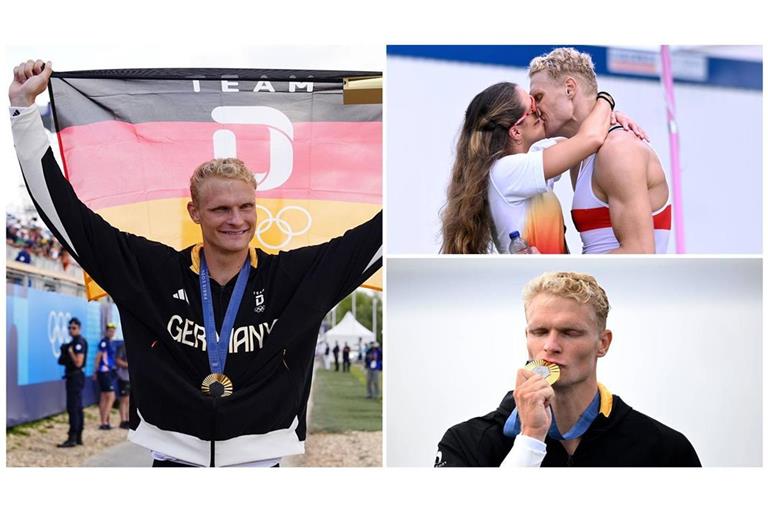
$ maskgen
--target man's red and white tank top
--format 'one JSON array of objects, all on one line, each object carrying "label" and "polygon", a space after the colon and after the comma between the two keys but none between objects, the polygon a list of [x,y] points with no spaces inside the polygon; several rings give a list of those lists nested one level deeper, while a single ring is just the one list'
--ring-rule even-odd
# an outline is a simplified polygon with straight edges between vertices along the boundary
[{"label": "man's red and white tank top", "polygon": [[[583,161],[580,167],[575,186],[571,213],[574,224],[581,236],[584,254],[605,253],[620,247],[611,225],[608,204],[602,201],[596,197],[592,188],[592,179],[596,154],[592,154]],[[655,253],[666,253],[671,227],[671,218],[672,206],[668,198],[665,205],[653,213],[655,248]]]}]

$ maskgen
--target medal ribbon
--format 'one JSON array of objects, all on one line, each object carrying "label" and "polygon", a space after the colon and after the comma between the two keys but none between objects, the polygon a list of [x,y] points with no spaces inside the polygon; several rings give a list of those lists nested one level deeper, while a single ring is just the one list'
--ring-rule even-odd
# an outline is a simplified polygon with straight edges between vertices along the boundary
[{"label": "medal ribbon", "polygon": [[200,251],[200,271],[199,276],[205,332],[209,365],[212,373],[223,373],[226,362],[230,334],[245,290],[250,269],[250,263],[248,257],[244,262],[239,274],[225,314],[220,335],[216,332],[216,328],[211,293],[208,268],[203,251]]},{"label": "medal ribbon", "polygon": [[568,440],[577,438],[582,436],[587,430],[597,416],[599,411],[600,395],[598,391],[590,404],[582,414],[577,421],[568,432],[561,434],[557,426],[554,414],[552,416],[552,423],[548,433],[553,439],[562,440]]},{"label": "medal ribbon", "polygon": [[[587,430],[599,413],[600,399],[599,390],[592,401],[579,418],[572,428],[564,434],[561,434],[557,426],[554,413],[552,413],[552,423],[548,432],[548,436],[557,440],[568,440],[577,438],[582,436]],[[504,435],[508,437],[514,437],[521,433],[521,425],[516,407],[506,421],[503,430]]]}]

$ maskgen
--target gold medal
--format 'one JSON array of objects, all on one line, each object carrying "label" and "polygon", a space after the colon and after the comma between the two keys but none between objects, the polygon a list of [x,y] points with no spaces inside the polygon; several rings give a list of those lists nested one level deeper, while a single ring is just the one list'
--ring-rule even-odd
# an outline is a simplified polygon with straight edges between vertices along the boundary
[{"label": "gold medal", "polygon": [[558,365],[540,359],[538,360],[533,360],[527,363],[524,368],[542,377],[552,386],[559,378],[560,374],[560,369]]},{"label": "gold medal", "polygon": [[202,393],[208,396],[225,397],[232,395],[233,390],[233,385],[230,379],[226,375],[219,373],[212,373],[205,378],[202,382],[201,387]]}]

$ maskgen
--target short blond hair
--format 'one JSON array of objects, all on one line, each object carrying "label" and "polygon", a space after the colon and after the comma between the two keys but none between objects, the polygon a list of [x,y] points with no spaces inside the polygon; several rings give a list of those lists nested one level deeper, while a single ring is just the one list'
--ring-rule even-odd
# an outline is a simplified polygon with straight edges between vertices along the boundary
[{"label": "short blond hair", "polygon": [[523,294],[524,305],[526,313],[531,302],[538,294],[548,294],[563,298],[568,298],[583,304],[589,304],[594,310],[600,330],[605,329],[608,314],[610,307],[606,293],[593,276],[584,273],[568,272],[553,272],[542,274],[529,282],[524,289]]},{"label": "short blond hair", "polygon": [[198,204],[200,187],[205,179],[212,177],[216,177],[241,180],[257,188],[257,182],[253,174],[241,160],[234,158],[225,158],[221,159],[213,159],[203,163],[196,168],[190,179],[190,192],[193,203]]},{"label": "short blond hair", "polygon": [[589,94],[597,94],[597,81],[592,59],[589,54],[577,51],[573,48],[557,48],[545,55],[536,57],[530,62],[529,69],[529,77],[538,72],[546,71],[552,80],[560,80],[566,75],[575,75],[580,78],[587,87],[585,92]]}]

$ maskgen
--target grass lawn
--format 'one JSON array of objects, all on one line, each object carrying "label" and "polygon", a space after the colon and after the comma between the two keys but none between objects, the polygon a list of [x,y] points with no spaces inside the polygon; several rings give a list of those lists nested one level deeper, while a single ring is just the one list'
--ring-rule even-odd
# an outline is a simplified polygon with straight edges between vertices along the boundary
[{"label": "grass lawn", "polygon": [[313,404],[309,427],[311,432],[377,431],[382,431],[382,399],[366,399],[365,375],[362,368],[353,365],[350,373],[337,372],[320,368],[316,369],[313,387]]}]

